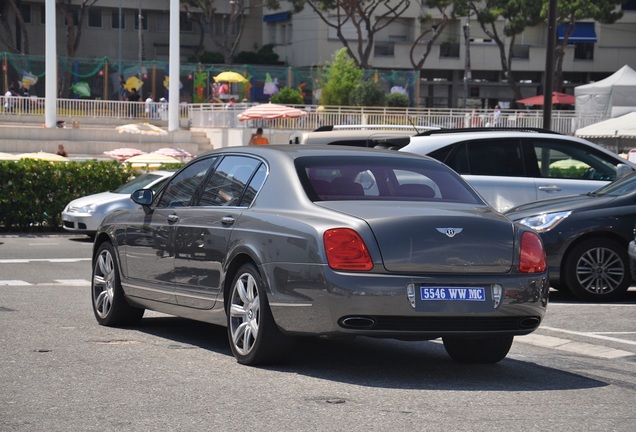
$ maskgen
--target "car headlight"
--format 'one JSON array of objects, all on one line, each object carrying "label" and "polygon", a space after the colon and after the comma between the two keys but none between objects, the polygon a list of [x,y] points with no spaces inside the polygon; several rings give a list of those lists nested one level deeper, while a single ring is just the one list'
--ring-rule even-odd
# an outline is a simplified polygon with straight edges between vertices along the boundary
[{"label": "car headlight", "polygon": [[95,210],[95,206],[91,205],[87,205],[87,206],[78,207],[71,209],[70,210],[77,213],[81,213],[92,214]]},{"label": "car headlight", "polygon": [[528,217],[518,220],[519,223],[529,227],[533,229],[538,232],[548,231],[552,229],[571,214],[571,211],[562,212],[548,213],[536,215]]}]

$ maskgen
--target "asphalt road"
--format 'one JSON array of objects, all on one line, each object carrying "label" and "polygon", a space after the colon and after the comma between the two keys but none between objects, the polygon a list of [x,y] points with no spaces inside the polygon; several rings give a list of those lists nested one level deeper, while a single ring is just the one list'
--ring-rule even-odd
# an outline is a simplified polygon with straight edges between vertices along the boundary
[{"label": "asphalt road", "polygon": [[508,358],[496,365],[460,365],[451,361],[438,341],[412,342],[359,338],[352,341],[305,340],[299,343],[286,364],[275,367],[255,368],[238,365],[231,354],[224,328],[149,312],[139,327],[128,329],[105,328],[96,324],[89,301],[91,242],[82,237],[66,235],[41,236],[9,235],[0,237],[0,431],[408,431],[634,431],[636,423],[636,291],[633,287],[624,302],[609,304],[581,303],[559,292],[553,293],[546,320],[535,334],[516,338]]}]

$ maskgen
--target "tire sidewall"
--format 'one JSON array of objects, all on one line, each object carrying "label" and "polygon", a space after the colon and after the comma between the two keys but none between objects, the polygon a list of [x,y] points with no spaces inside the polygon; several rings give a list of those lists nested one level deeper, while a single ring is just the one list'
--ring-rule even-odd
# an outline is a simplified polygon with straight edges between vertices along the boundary
[{"label": "tire sidewall", "polygon": [[[622,248],[619,243],[612,240],[600,239],[597,238],[584,241],[573,247],[571,251],[568,253],[564,267],[564,276],[565,285],[571,293],[581,300],[596,301],[611,301],[616,300],[623,296],[629,287],[632,280],[630,270],[629,258],[627,252],[627,247]],[[579,283],[577,273],[577,266],[582,256],[590,250],[601,248],[610,250],[620,258],[623,266],[623,278],[619,285],[609,293],[603,294],[594,294],[588,291]]]}]

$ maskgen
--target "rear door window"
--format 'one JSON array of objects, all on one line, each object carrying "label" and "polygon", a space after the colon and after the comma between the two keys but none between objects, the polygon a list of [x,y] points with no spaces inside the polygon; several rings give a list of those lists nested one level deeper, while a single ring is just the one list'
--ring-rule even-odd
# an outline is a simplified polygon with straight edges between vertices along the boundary
[{"label": "rear door window", "polygon": [[430,155],[443,162],[460,174],[469,175],[502,176],[522,177],[526,175],[523,152],[519,140],[515,138],[507,139],[474,140],[462,142],[446,148],[435,152]]},{"label": "rear door window", "polygon": [[572,141],[564,142],[535,139],[531,140],[537,159],[541,177],[545,178],[612,181],[616,179],[616,161],[604,154],[588,147]]}]

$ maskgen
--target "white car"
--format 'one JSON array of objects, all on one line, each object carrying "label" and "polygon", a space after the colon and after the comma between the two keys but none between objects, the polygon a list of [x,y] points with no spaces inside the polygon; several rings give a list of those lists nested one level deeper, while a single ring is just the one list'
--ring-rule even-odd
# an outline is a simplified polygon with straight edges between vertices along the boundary
[{"label": "white car", "polygon": [[567,195],[582,194],[593,191],[627,173],[636,170],[636,165],[602,147],[583,139],[543,130],[531,129],[504,130],[489,128],[474,128],[470,129],[447,129],[427,131],[411,137],[408,145],[401,147],[401,151],[430,156],[446,164],[464,177],[491,206],[502,212],[510,208],[530,202]]},{"label": "white car", "polygon": [[124,184],[115,190],[86,196],[71,201],[65,208],[61,214],[64,229],[71,232],[85,234],[90,236],[94,235],[102,221],[108,214],[116,210],[125,209],[132,209],[140,207],[130,199],[131,193],[139,189],[151,189],[156,192],[174,173],[173,171],[152,171],[141,175],[129,182]]}]

